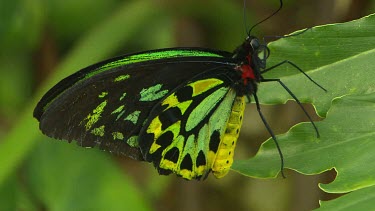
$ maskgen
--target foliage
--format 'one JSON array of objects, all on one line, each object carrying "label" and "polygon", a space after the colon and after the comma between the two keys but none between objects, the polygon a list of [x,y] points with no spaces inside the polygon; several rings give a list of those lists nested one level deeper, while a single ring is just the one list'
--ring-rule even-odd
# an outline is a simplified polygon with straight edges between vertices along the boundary
[{"label": "foliage", "polygon": [[[62,78],[88,65],[117,54],[164,47],[173,47],[177,45],[173,28],[181,23],[174,22],[175,17],[193,16],[210,33],[207,37],[208,46],[231,51],[243,38],[242,5],[227,1],[208,1],[210,10],[196,6],[200,1],[189,1],[184,4],[169,2],[170,7],[150,1],[94,1],[67,1],[63,4],[56,0],[44,1],[3,1],[0,10],[0,44],[4,50],[0,52],[0,138],[0,210],[57,210],[101,208],[115,210],[149,210],[157,197],[171,190],[166,188],[171,177],[160,177],[151,171],[139,177],[147,180],[146,184],[140,185],[124,171],[120,171],[118,163],[107,153],[79,148],[75,145],[54,141],[43,136],[38,129],[37,121],[32,118],[32,111],[42,94]],[[339,175],[334,183],[319,186],[328,192],[345,192],[356,190],[336,200],[322,203],[322,209],[334,210],[350,204],[356,208],[372,208],[373,183],[371,162],[365,162],[374,151],[371,142],[373,128],[373,72],[374,44],[374,15],[356,22],[316,27],[299,36],[280,40],[270,44],[271,54],[269,66],[287,58],[299,65],[318,82],[329,90],[325,94],[292,68],[281,68],[266,74],[269,78],[280,77],[303,102],[313,102],[320,115],[327,118],[318,123],[322,137],[317,140],[309,122],[296,125],[289,133],[278,137],[286,157],[286,167],[307,174],[316,174],[335,167]],[[274,177],[279,169],[279,160],[273,143],[269,140],[264,144],[255,158],[248,161],[245,167],[239,167],[243,162],[239,161],[234,168],[248,175],[260,177]],[[60,43],[56,50],[62,58],[54,72],[31,99],[31,91],[34,87],[35,71],[41,51],[49,38]],[[259,98],[266,104],[283,103],[290,98],[278,84],[261,84]],[[217,191],[232,180],[223,179],[213,182]],[[232,201],[239,198],[249,199],[244,193],[242,197],[231,198],[229,206],[233,206]],[[231,191],[221,190],[230,193],[228,197],[234,197]],[[188,183],[190,188],[196,183]],[[178,30],[184,32],[182,26]],[[220,206],[215,203],[211,207]]]},{"label": "foliage", "polygon": [[[374,136],[375,128],[375,84],[373,83],[375,64],[372,59],[375,55],[375,31],[374,27],[375,15],[371,15],[362,19],[342,24],[330,25],[315,27],[303,34],[296,37],[286,38],[272,45],[272,52],[288,51],[290,53],[285,57],[302,65],[312,60],[317,62],[306,69],[309,75],[329,90],[325,93],[313,84],[307,81],[301,73],[293,74],[290,69],[285,76],[278,75],[268,77],[280,77],[296,95],[304,102],[312,102],[318,113],[326,118],[317,123],[321,137],[317,138],[310,123],[301,123],[295,126],[287,133],[278,137],[285,161],[286,167],[307,175],[318,174],[333,168],[337,171],[337,177],[332,183],[318,185],[322,190],[332,193],[346,193],[375,185],[375,169],[372,160],[372,156],[375,150]],[[233,169],[245,175],[263,178],[276,176],[279,170],[280,160],[272,139],[264,143],[255,157],[248,160],[238,161],[233,165]],[[276,99],[274,93],[281,88],[277,84],[273,85],[266,84],[262,86],[261,93],[262,98],[265,102],[272,103],[284,102],[292,98],[286,94],[280,94]],[[366,194],[366,191],[361,191],[355,195]],[[368,209],[375,206],[367,203]],[[346,197],[345,200],[352,200],[352,197]],[[340,199],[338,203],[345,201]]]}]

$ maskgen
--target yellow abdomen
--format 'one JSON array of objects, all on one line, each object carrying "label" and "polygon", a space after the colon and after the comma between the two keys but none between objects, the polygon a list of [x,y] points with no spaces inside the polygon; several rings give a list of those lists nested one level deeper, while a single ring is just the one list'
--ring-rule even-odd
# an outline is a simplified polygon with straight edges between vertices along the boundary
[{"label": "yellow abdomen", "polygon": [[240,97],[236,97],[235,101],[233,104],[230,116],[227,123],[225,131],[221,140],[221,142],[217,152],[216,158],[213,164],[212,169],[213,174],[217,178],[221,178],[225,176],[228,172],[233,162],[234,151],[239,134],[242,123],[243,116],[245,107],[245,100],[244,96]]}]

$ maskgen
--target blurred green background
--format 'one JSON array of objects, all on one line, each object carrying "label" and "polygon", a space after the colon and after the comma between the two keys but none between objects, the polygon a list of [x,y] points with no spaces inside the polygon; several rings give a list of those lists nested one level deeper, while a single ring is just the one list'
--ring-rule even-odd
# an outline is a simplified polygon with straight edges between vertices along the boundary
[{"label": "blurred green background", "polygon": [[[243,0],[207,0],[203,1],[193,0],[180,1],[164,0],[155,1],[83,0],[79,1],[67,0],[0,0],[0,121],[0,210],[208,210],[309,210],[319,207],[318,199],[327,200],[338,196],[325,194],[317,187],[318,182],[328,183],[334,179],[334,171],[315,176],[307,176],[286,170],[287,179],[264,180],[248,178],[232,172],[219,181],[211,176],[204,182],[185,181],[175,176],[158,176],[152,165],[131,160],[94,149],[83,149],[74,144],[51,140],[40,133],[36,119],[32,119],[32,110],[44,92],[64,77],[88,65],[113,56],[150,49],[181,46],[196,46],[214,48],[231,51],[245,39],[245,30],[243,14]],[[354,20],[375,11],[375,2],[371,0],[302,1],[285,0],[283,11],[253,31],[258,37],[287,34],[296,30],[317,25]],[[246,158],[254,155],[261,143],[269,137],[253,105],[248,105],[235,157]],[[307,119],[291,101],[285,105],[262,107],[264,113],[276,134],[285,132],[296,123]],[[247,0],[246,5],[246,22],[248,27],[265,17],[278,7],[278,0],[255,1]],[[313,113],[312,107],[307,105],[309,109]]]}]

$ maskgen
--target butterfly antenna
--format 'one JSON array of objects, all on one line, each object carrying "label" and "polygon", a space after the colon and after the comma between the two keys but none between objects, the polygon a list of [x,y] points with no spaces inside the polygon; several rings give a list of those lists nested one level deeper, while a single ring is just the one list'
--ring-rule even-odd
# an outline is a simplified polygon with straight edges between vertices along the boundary
[{"label": "butterfly antenna", "polygon": [[275,39],[287,38],[291,37],[298,36],[306,32],[311,29],[313,28],[310,28],[312,27],[307,28],[303,30],[293,34],[285,35],[280,35],[264,36],[263,39],[263,44],[264,42],[266,46],[268,43],[269,42],[265,40],[268,39],[272,39],[270,38]]},{"label": "butterfly antenna", "polygon": [[264,22],[279,12],[282,8],[283,4],[282,0],[280,0],[280,4],[279,8],[270,15],[257,23],[251,27],[249,31],[248,30],[248,35],[250,35],[252,30],[257,26],[262,23]]},{"label": "butterfly antenna", "polygon": [[243,3],[243,19],[245,20],[243,20],[245,32],[249,37],[251,35],[247,33],[249,32],[249,31],[247,23],[246,19],[247,20],[246,5],[246,0],[244,0]]}]

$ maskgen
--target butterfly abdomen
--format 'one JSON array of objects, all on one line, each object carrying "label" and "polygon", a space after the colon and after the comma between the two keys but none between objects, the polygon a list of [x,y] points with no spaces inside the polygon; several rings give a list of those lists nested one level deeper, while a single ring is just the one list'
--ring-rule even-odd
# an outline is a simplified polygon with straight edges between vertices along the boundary
[{"label": "butterfly abdomen", "polygon": [[230,116],[226,126],[225,132],[217,152],[217,155],[212,167],[212,172],[216,178],[221,178],[225,176],[228,172],[233,162],[234,151],[239,134],[242,123],[245,106],[245,100],[244,96],[240,97],[236,97],[235,101],[234,101]]}]

